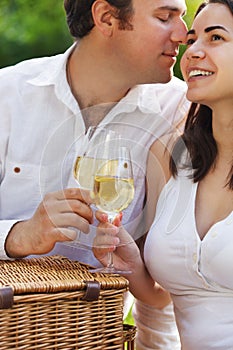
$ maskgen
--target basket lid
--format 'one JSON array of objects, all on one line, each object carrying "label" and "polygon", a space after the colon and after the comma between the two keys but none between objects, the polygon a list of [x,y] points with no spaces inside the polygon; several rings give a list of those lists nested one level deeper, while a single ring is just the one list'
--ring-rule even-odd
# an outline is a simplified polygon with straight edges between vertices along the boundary
[{"label": "basket lid", "polygon": [[25,259],[19,259],[12,261],[0,261],[0,289],[9,286],[13,289],[14,294],[37,293],[48,293],[69,291],[86,290],[88,285],[94,287],[95,283],[99,284],[100,289],[128,289],[128,282],[124,277],[117,275],[110,275],[99,273],[91,274],[88,270],[89,266],[85,264],[76,261],[72,261],[67,258],[60,256],[46,256],[42,257]]}]

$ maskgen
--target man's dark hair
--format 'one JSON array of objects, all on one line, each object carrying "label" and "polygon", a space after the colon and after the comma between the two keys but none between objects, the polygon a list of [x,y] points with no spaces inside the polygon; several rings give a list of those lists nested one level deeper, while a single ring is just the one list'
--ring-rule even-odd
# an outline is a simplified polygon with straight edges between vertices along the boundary
[{"label": "man's dark hair", "polygon": [[[64,0],[64,7],[66,12],[67,22],[71,34],[76,40],[85,36],[91,31],[94,26],[94,23],[92,15],[92,6],[96,0]],[[123,30],[125,29],[130,30],[133,28],[129,21],[133,14],[133,9],[132,0],[106,0],[114,9],[114,16],[119,19],[119,28]]]}]

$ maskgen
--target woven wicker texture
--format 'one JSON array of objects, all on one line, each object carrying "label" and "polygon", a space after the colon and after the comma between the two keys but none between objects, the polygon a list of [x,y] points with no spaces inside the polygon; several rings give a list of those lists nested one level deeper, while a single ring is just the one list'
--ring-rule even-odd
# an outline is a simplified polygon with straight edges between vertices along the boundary
[{"label": "woven wicker texture", "polygon": [[126,350],[134,350],[135,341],[136,333],[136,326],[125,324],[124,325],[124,329],[123,327],[124,333],[124,344],[123,349]]},{"label": "woven wicker texture", "polygon": [[[0,288],[6,285],[11,285],[14,290],[14,304],[12,308],[0,310],[0,350],[23,349],[35,350],[39,349],[48,350],[52,349],[73,350],[77,349],[84,350],[94,349],[99,350],[121,349],[125,336],[122,323],[123,315],[123,296],[128,287],[128,283],[123,277],[111,275],[97,274],[90,274],[86,265],[57,256],[55,257],[46,257],[35,259],[26,259],[14,261],[0,261]],[[86,281],[94,281],[99,281],[101,288],[98,300],[90,302],[82,300],[85,294],[86,286]]]}]

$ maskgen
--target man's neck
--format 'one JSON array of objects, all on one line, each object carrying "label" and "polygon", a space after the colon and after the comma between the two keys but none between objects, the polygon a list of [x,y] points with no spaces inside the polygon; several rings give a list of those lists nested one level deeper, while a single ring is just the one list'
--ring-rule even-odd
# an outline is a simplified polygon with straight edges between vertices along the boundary
[{"label": "man's neck", "polygon": [[104,110],[110,110],[112,106],[122,99],[130,89],[130,86],[126,86],[121,78],[117,76],[117,75],[112,67],[109,63],[104,61],[105,55],[98,57],[91,52],[85,42],[81,42],[74,50],[69,59],[67,65],[67,78],[72,92],[79,105],[81,110],[84,110],[93,106],[101,105],[100,109],[104,114]]}]

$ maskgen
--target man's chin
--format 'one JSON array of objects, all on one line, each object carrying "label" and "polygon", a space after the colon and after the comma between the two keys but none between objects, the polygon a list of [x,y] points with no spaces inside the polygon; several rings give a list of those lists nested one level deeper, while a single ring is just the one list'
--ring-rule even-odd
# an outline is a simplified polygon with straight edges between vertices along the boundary
[{"label": "man's chin", "polygon": [[165,74],[161,76],[156,79],[155,80],[153,83],[158,83],[165,84],[167,83],[172,79],[173,75],[173,71],[170,71],[166,76]]}]

